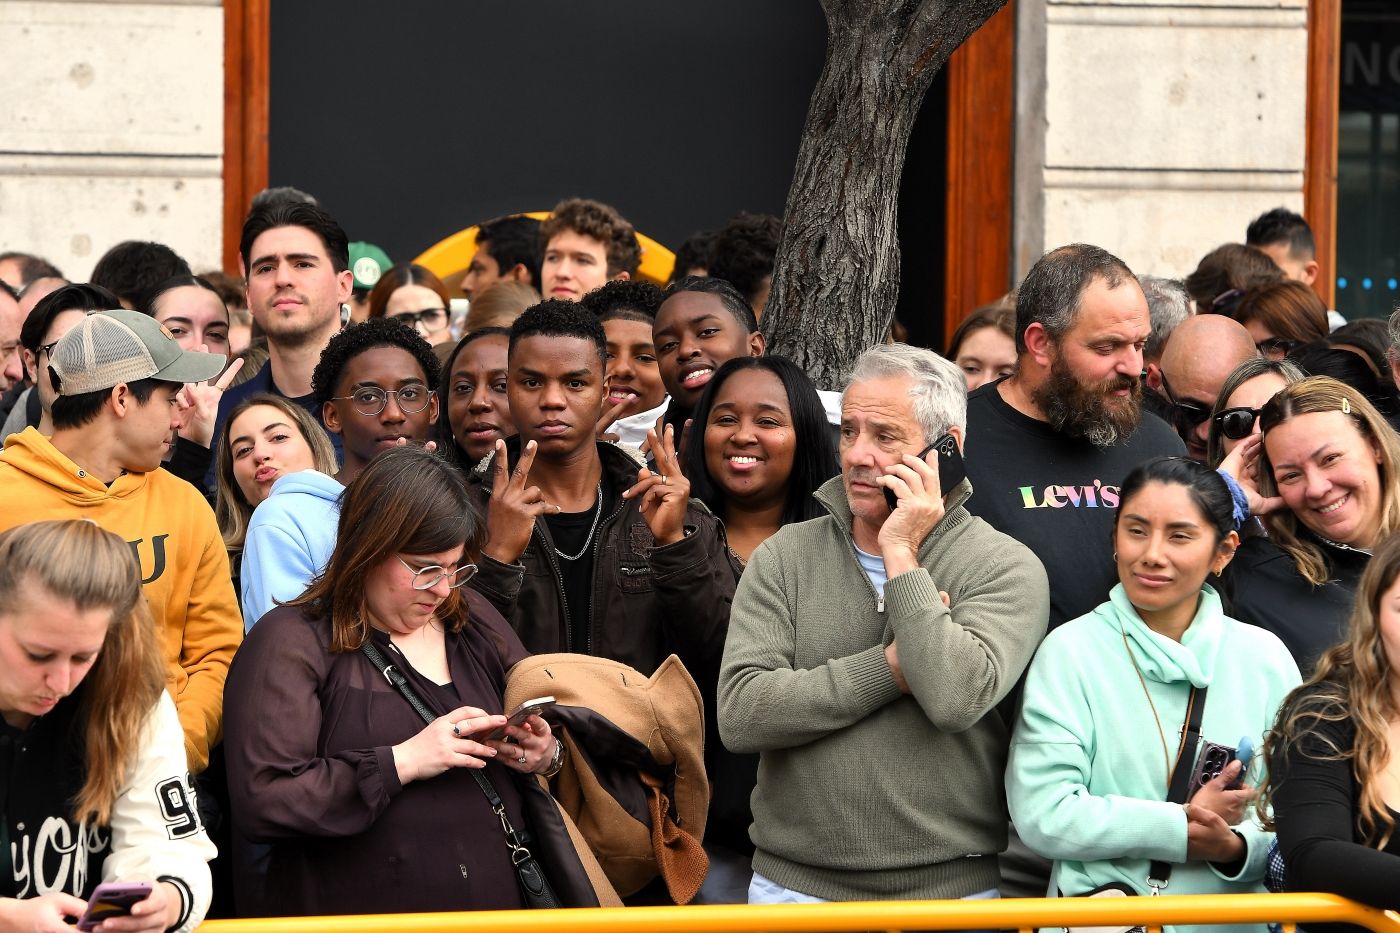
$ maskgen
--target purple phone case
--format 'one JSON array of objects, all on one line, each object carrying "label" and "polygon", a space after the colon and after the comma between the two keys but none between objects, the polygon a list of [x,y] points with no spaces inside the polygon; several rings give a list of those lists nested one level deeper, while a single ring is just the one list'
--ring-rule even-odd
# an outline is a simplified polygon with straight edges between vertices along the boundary
[{"label": "purple phone case", "polygon": [[81,931],[90,931],[101,921],[114,917],[127,915],[133,905],[147,898],[152,890],[152,885],[142,882],[135,883],[102,883],[96,888],[88,902],[87,908],[77,924],[77,929]]}]

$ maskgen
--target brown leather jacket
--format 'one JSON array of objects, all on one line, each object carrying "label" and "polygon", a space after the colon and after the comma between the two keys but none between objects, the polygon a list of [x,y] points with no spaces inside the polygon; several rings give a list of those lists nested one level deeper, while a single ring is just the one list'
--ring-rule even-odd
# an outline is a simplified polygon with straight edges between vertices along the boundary
[{"label": "brown leather jacket", "polygon": [[[614,491],[604,499],[619,502],[602,520],[595,538],[591,622],[587,640],[589,654],[618,661],[649,675],[671,654],[677,654],[705,692],[713,697],[714,681],[710,672],[717,670],[727,632],[729,613],[736,582],[730,563],[723,525],[700,501],[692,499],[685,519],[685,539],[659,547],[639,509],[639,500],[620,500],[620,493],[636,482],[641,463],[612,444],[598,443],[604,481]],[[511,624],[529,651],[535,654],[569,652],[571,626],[580,622],[566,605],[557,557],[545,523],[536,521],[529,545],[516,564],[504,564],[483,555],[470,587],[485,596]],[[481,463],[471,477],[470,490],[484,516],[489,506],[495,457]],[[509,462],[515,462],[519,453],[519,439],[508,441]]]}]

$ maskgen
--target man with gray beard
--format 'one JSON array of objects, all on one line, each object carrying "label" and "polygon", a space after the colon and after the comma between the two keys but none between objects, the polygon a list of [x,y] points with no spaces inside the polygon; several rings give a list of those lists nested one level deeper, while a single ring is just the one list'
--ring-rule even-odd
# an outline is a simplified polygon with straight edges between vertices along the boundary
[{"label": "man with gray beard", "polygon": [[1104,600],[1117,580],[1111,541],[1119,484],[1131,469],[1152,457],[1185,453],[1183,442],[1165,422],[1141,409],[1143,349],[1151,333],[1148,304],[1135,276],[1123,262],[1099,247],[1075,243],[1049,252],[1032,267],[1020,287],[1016,307],[1017,372],[975,391],[969,398],[966,470],[975,491],[967,509],[1030,548],[1043,563],[1050,581],[1050,628],[1087,613]]}]

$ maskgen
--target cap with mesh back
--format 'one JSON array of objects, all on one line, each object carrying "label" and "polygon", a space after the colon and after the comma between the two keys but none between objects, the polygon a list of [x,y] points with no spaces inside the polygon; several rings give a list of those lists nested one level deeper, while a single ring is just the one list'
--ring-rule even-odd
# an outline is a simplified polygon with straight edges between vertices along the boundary
[{"label": "cap with mesh back", "polygon": [[147,315],[132,311],[119,309],[91,312],[59,341],[50,354],[50,368],[58,378],[58,395],[73,396],[111,388],[119,384],[150,378],[179,383],[205,382],[219,375],[228,363],[223,355],[183,350],[167,328]]},{"label": "cap with mesh back", "polygon": [[373,288],[382,276],[392,265],[390,258],[383,249],[374,244],[363,241],[355,241],[348,244],[349,266],[353,276],[353,289],[359,291],[367,291]]}]

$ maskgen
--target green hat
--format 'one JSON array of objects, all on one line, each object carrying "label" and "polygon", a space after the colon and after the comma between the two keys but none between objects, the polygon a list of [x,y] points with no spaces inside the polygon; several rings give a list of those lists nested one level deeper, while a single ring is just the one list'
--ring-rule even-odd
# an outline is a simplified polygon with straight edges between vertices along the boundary
[{"label": "green hat", "polygon": [[72,396],[111,388],[119,384],[150,378],[179,383],[203,382],[215,378],[226,368],[228,360],[222,355],[183,350],[170,330],[150,316],[129,310],[119,309],[91,312],[59,341],[50,354],[50,367],[60,380],[58,394]]},{"label": "green hat", "polygon": [[386,252],[376,245],[363,241],[356,241],[348,243],[349,267],[353,275],[353,291],[367,291],[373,288],[383,274],[392,264]]}]

